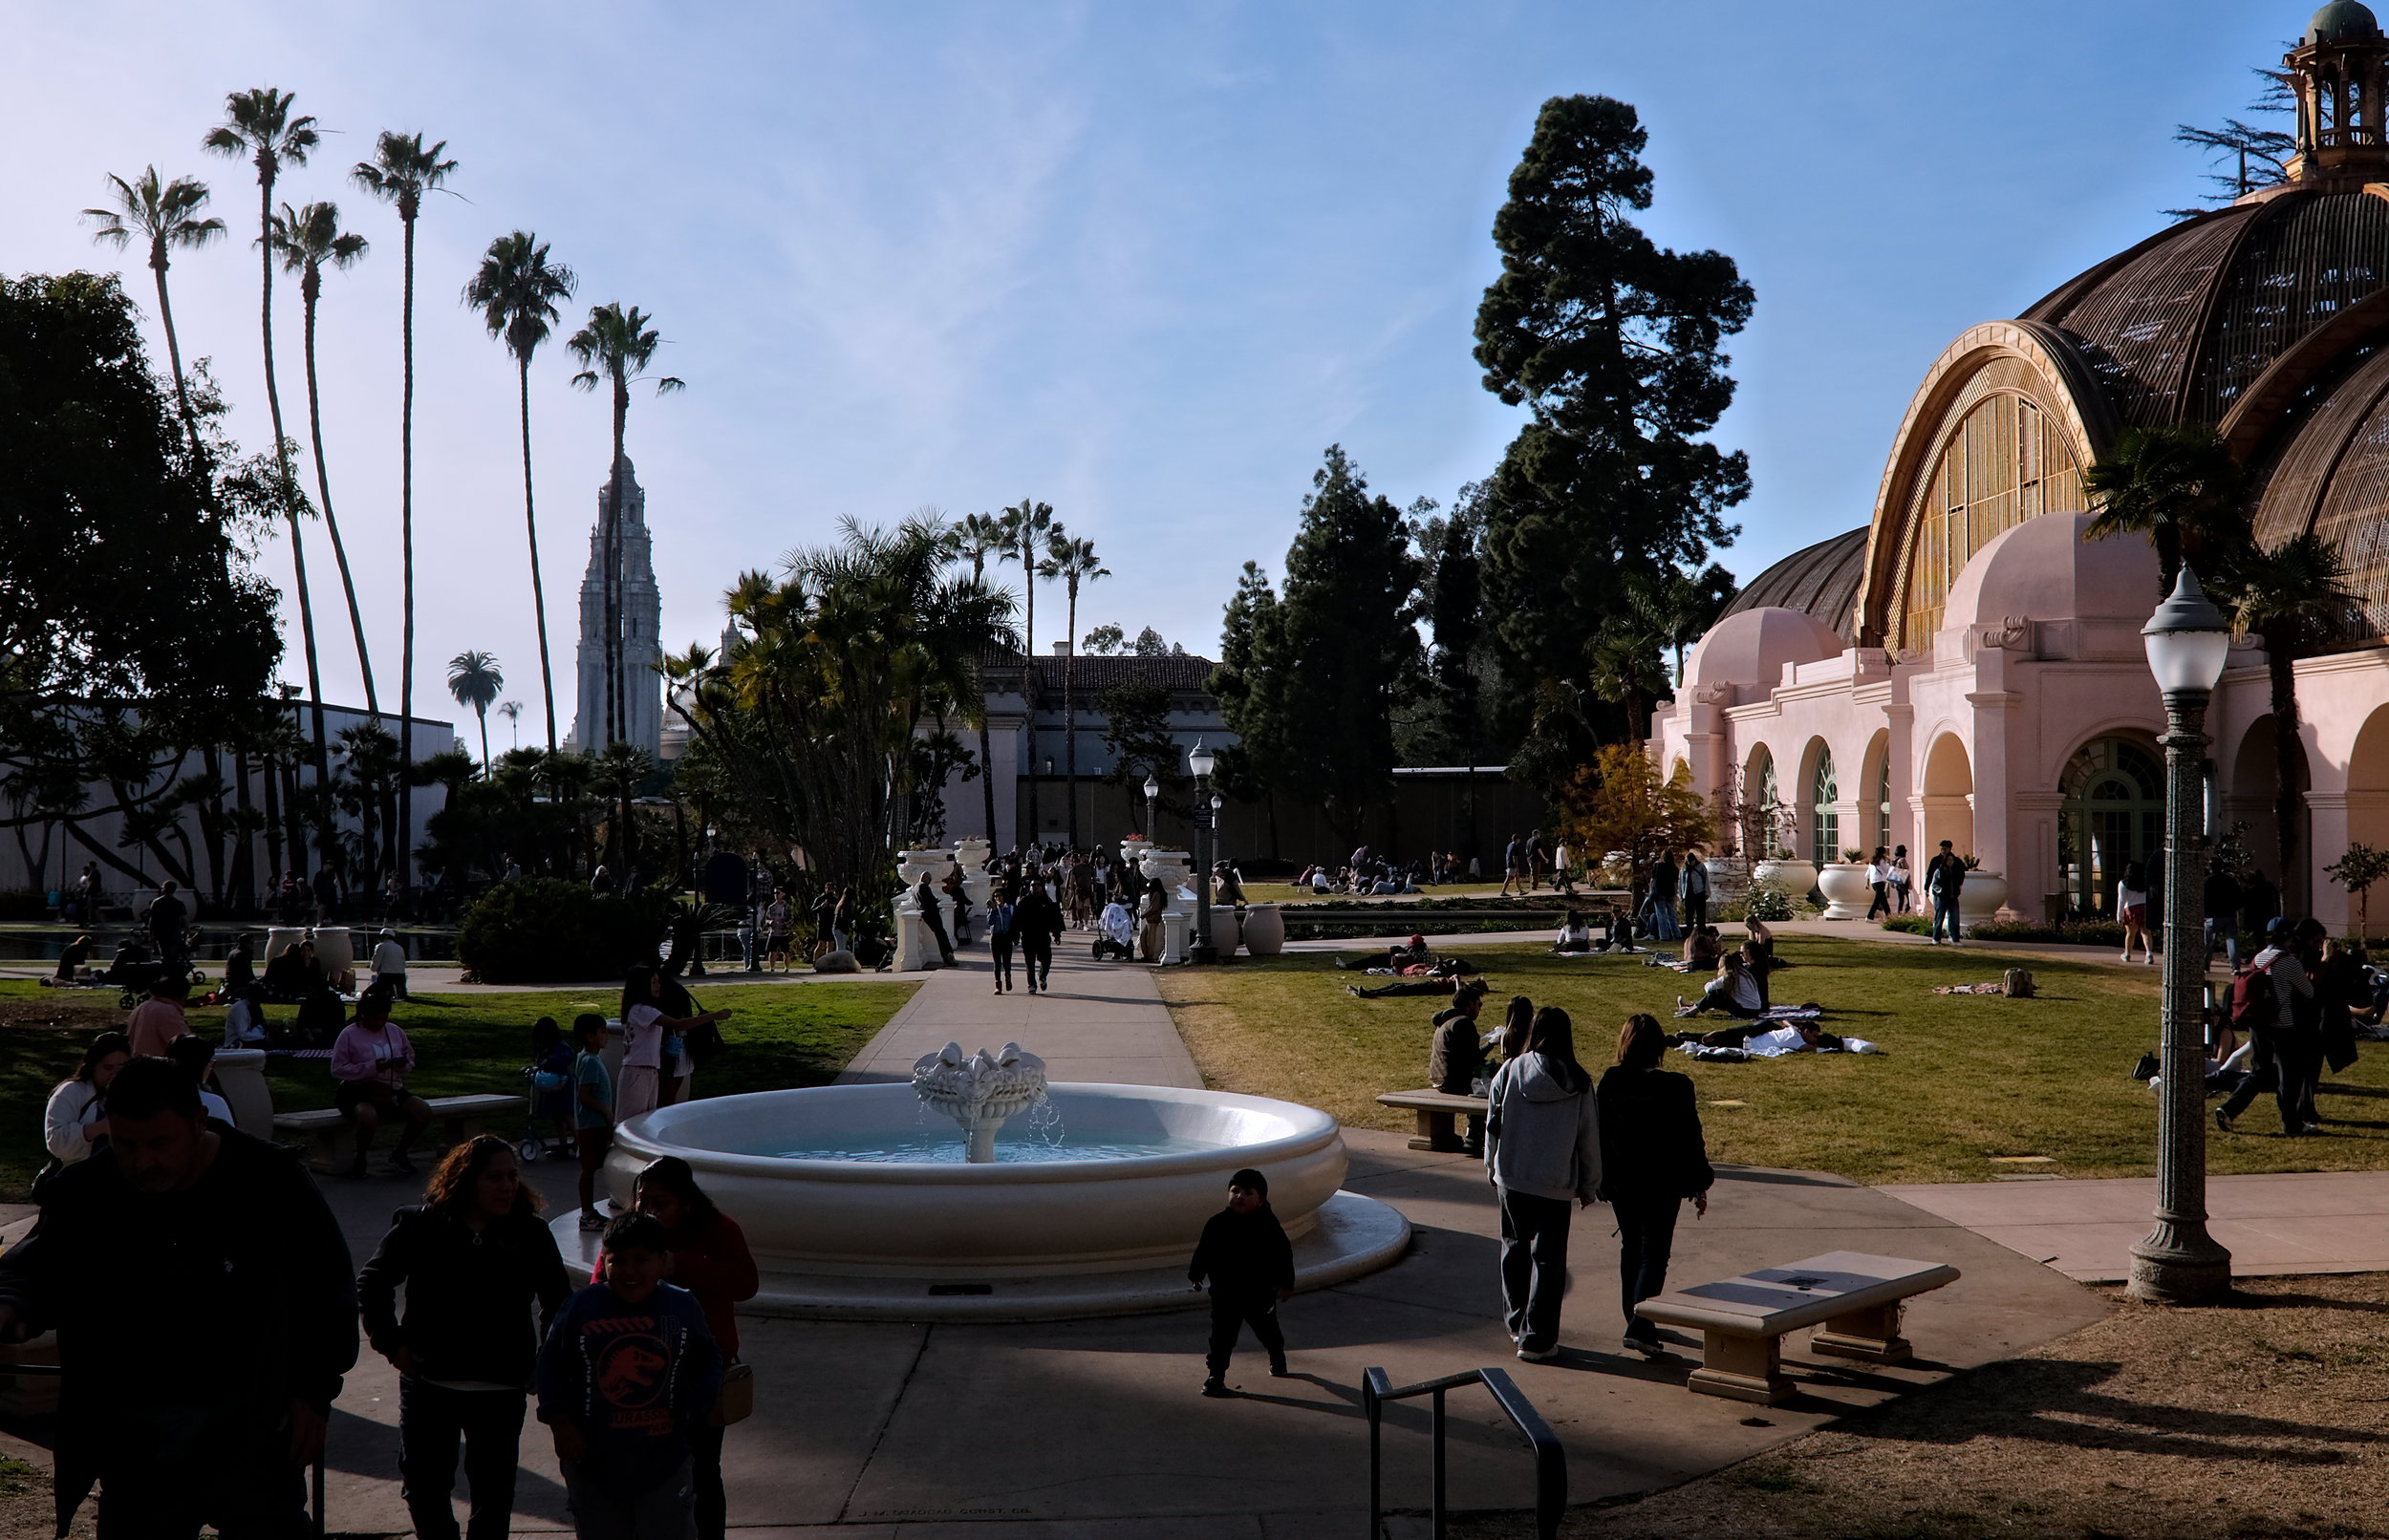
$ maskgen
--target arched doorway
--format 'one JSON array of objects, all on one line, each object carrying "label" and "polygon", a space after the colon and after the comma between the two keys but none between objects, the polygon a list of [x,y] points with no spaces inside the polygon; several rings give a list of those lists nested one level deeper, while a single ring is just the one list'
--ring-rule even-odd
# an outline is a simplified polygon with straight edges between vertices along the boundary
[{"label": "arched doorway", "polygon": [[2153,867],[2162,853],[2164,819],[2163,767],[2154,751],[2125,738],[2103,738],[2085,744],[2070,759],[2060,778],[2061,804],[2057,834],[2059,880],[2070,910],[2078,915],[2113,916],[2115,886],[2127,864],[2136,861]]},{"label": "arched doorway", "polygon": [[1810,746],[1811,766],[1805,788],[1807,822],[1810,836],[1808,857],[1819,869],[1840,860],[1838,778],[1831,747],[1819,738]]},{"label": "arched doorway", "polygon": [[1918,866],[1938,851],[1939,843],[1948,841],[1959,856],[1975,853],[1971,797],[1973,790],[1970,761],[1966,746],[1955,734],[1945,734],[1935,741],[1926,759],[1922,800],[1923,826]]},{"label": "arched doorway", "polygon": [[1740,804],[1736,811],[1740,825],[1739,834],[1746,856],[1754,861],[1771,858],[1787,840],[1786,816],[1773,753],[1764,743],[1753,749],[1743,771]]}]

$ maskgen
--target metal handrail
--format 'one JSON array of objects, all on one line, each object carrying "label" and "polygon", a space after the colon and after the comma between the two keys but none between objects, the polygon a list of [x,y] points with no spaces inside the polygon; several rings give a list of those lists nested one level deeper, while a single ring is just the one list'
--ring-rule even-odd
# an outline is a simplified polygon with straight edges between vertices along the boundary
[{"label": "metal handrail", "polygon": [[1445,1540],[1447,1520],[1446,1446],[1447,1424],[1446,1395],[1451,1390],[1481,1382],[1531,1447],[1535,1462],[1537,1532],[1540,1540],[1555,1540],[1566,1500],[1565,1453],[1555,1434],[1504,1370],[1487,1366],[1395,1389],[1383,1368],[1368,1368],[1363,1379],[1363,1401],[1369,1426],[1370,1540],[1379,1540],[1383,1533],[1381,1430],[1386,1403],[1424,1395],[1431,1397],[1431,1520],[1432,1540]]}]

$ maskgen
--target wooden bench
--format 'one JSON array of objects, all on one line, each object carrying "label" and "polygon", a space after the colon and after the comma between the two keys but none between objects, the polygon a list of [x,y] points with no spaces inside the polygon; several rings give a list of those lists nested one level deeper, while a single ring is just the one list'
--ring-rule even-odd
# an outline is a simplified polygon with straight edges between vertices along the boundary
[{"label": "wooden bench", "polygon": [[1379,1104],[1414,1111],[1416,1132],[1410,1142],[1410,1148],[1442,1152],[1462,1152],[1467,1146],[1455,1122],[1462,1114],[1481,1117],[1487,1113],[1488,1100],[1483,1097],[1447,1093],[1431,1089],[1388,1092],[1375,1098]]},{"label": "wooden bench", "polygon": [[1781,1373],[1779,1354],[1783,1337],[1805,1326],[1818,1326],[1809,1342],[1811,1352],[1878,1362],[1901,1362],[1911,1356],[1910,1344],[1899,1334],[1903,1300],[1957,1280],[1960,1272],[1943,1264],[1839,1251],[1692,1288],[1668,1291],[1636,1305],[1635,1314],[1652,1322],[1700,1329],[1705,1335],[1704,1364],[1690,1375],[1689,1388],[1693,1392],[1773,1405],[1793,1394],[1794,1384]]},{"label": "wooden bench", "polygon": [[[354,1161],[353,1123],[334,1108],[279,1113],[271,1121],[278,1133],[299,1135],[307,1142],[309,1166],[321,1172],[346,1171]],[[425,1099],[431,1110],[430,1137],[437,1145],[451,1145],[481,1134],[484,1119],[524,1111],[527,1100],[521,1095],[479,1094]],[[384,1119],[380,1136],[384,1149],[394,1146],[393,1121],[403,1126],[402,1120]]]}]

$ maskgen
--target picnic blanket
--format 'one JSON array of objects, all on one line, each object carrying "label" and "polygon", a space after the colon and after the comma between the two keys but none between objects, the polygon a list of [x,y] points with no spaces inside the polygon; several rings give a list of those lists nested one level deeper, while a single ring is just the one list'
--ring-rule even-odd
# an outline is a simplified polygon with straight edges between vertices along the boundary
[{"label": "picnic blanket", "polygon": [[1801,1053],[1833,1054],[1880,1055],[1886,1052],[1871,1040],[1846,1037],[1840,1039],[1841,1047],[1820,1046],[1814,1049],[1788,1047],[1766,1047],[1745,1048],[1712,1047],[1692,1043],[1679,1044],[1675,1051],[1703,1061],[1723,1062],[1746,1062],[1754,1059],[1774,1059]]},{"label": "picnic blanket", "polygon": [[2006,992],[2002,981],[1993,980],[1988,982],[1937,986],[1932,987],[1931,993],[1940,995],[2001,995]]}]

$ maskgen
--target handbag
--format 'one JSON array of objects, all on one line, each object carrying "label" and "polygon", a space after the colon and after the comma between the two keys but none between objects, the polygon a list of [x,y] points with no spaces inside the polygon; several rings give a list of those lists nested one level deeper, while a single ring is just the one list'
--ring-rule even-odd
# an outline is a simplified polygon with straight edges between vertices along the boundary
[{"label": "handbag", "polygon": [[707,1418],[708,1426],[726,1427],[751,1417],[754,1405],[754,1382],[752,1366],[743,1362],[733,1362],[726,1366],[717,1400]]}]

